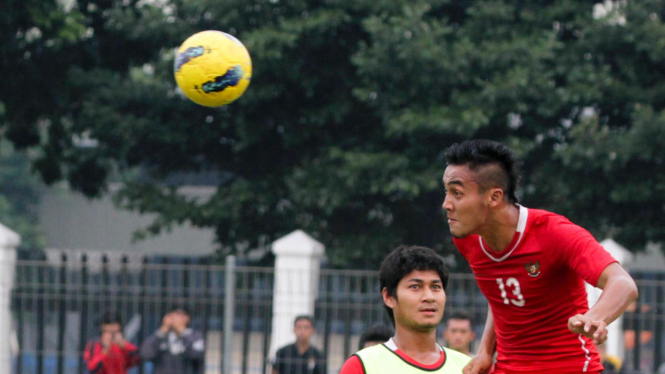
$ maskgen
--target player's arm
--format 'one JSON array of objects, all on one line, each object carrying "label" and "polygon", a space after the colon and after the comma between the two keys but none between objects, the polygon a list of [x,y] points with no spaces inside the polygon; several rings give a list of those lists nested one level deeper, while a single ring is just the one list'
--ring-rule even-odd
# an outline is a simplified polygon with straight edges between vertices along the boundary
[{"label": "player's arm", "polygon": [[328,372],[327,369],[327,362],[325,358],[322,354],[319,354],[316,358],[316,372],[319,374],[325,374]]},{"label": "player's arm", "polygon": [[271,363],[272,368],[271,370],[271,374],[279,374],[282,370],[283,362],[282,355],[283,351],[281,349],[276,352],[276,353]]},{"label": "player's arm", "polygon": [[96,350],[95,343],[93,342],[89,342],[84,353],[84,360],[86,363],[87,368],[89,372],[95,372],[99,370],[103,366],[105,361],[107,357],[103,350],[101,349]]},{"label": "player's arm", "polygon": [[188,334],[183,336],[183,340],[185,341],[185,354],[190,360],[203,362],[205,354],[205,342],[202,333],[196,331],[190,330]]},{"label": "player's arm", "polygon": [[160,330],[159,329],[156,333],[148,337],[142,344],[140,350],[140,357],[145,360],[151,361],[156,359],[166,352],[168,350],[167,337],[166,333]]},{"label": "player's arm", "polygon": [[633,278],[616,262],[608,265],[603,271],[600,276],[596,286],[604,290],[603,291],[598,301],[588,312],[583,315],[579,314],[569,319],[568,327],[572,332],[582,334],[594,340],[594,344],[603,344],[607,338],[607,331],[606,326],[618,318],[632,302],[636,300],[638,296],[638,290]]},{"label": "player's arm", "polygon": [[493,363],[493,359],[496,348],[496,335],[493,314],[491,309],[488,305],[487,319],[477,354],[464,368],[462,373],[467,374],[484,374],[489,373]]},{"label": "player's arm", "polygon": [[139,350],[136,346],[129,342],[126,342],[124,348],[122,348],[123,353],[125,357],[125,368],[129,368],[135,366],[139,364],[141,359]]}]

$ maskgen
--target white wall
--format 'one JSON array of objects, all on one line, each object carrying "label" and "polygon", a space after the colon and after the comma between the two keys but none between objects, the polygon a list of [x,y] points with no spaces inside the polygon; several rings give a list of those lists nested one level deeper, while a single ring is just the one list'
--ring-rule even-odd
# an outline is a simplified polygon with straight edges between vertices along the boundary
[{"label": "white wall", "polygon": [[[73,192],[63,185],[43,189],[40,196],[39,217],[40,223],[45,235],[46,247],[62,249],[71,248],[94,250],[119,250],[146,253],[202,255],[212,253],[215,249],[213,230],[196,228],[188,224],[176,227],[169,233],[163,233],[159,236],[132,243],[132,235],[135,230],[148,226],[153,220],[154,215],[143,215],[115,208],[109,195],[100,199],[90,200],[79,193]],[[206,200],[215,190],[208,187],[187,187],[182,193],[188,196],[197,196]]]},{"label": "white wall", "polygon": [[299,315],[305,315],[314,316],[315,301],[317,296],[321,260],[325,253],[325,246],[311,237],[301,230],[297,230],[273,242],[272,251],[276,257],[275,262],[272,329],[270,351],[271,359],[278,349],[295,341],[294,328],[294,319]]},{"label": "white wall", "polygon": [[[607,327],[608,333],[608,339],[605,344],[607,354],[618,357],[624,358],[623,321],[623,316],[620,316]],[[627,249],[617,243],[613,239],[608,238],[599,243],[624,267],[632,261],[633,257]],[[587,283],[586,284],[589,305],[590,309],[598,300],[602,294],[602,290],[594,287]]]},{"label": "white wall", "polygon": [[12,359],[11,342],[12,331],[11,320],[11,293],[13,288],[16,256],[16,249],[20,244],[20,236],[0,223],[0,373],[10,373]]}]

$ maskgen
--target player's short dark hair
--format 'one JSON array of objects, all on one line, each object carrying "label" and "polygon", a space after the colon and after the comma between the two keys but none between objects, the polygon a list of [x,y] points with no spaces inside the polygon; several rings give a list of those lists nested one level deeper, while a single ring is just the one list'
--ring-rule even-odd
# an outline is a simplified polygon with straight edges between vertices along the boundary
[{"label": "player's short dark hair", "polygon": [[113,310],[108,310],[103,313],[102,314],[99,319],[99,324],[100,326],[104,325],[113,324],[118,323],[116,324],[122,325],[122,323],[120,315],[117,311]]},{"label": "player's short dark hair", "polygon": [[359,350],[363,349],[366,342],[371,341],[375,341],[386,342],[394,335],[394,331],[388,326],[382,324],[380,325],[376,325],[370,328],[363,333],[360,338],[359,343]]},{"label": "player's short dark hair", "polygon": [[520,162],[513,151],[509,147],[502,143],[484,139],[468,140],[461,143],[455,143],[446,149],[445,154],[448,165],[468,165],[469,169],[473,171],[478,171],[485,166],[494,164],[500,166],[500,172],[495,172],[483,173],[482,180],[478,180],[477,182],[482,190],[497,186],[503,189],[505,194],[511,203],[516,203],[519,201],[516,195],[516,191],[521,180]]},{"label": "player's short dark hair", "polygon": [[294,320],[294,327],[298,321],[305,320],[309,321],[312,327],[314,327],[314,321],[312,317],[308,315],[298,315]]},{"label": "player's short dark hair", "polygon": [[[396,291],[398,283],[407,275],[415,270],[424,271],[432,270],[437,272],[441,280],[444,291],[448,281],[449,274],[446,268],[444,259],[433,250],[427,247],[415,246],[406,246],[402,245],[393,250],[384,260],[381,265],[379,273],[380,287],[381,291],[385,288],[390,296],[397,299]],[[393,326],[395,326],[394,314],[391,308],[386,305],[383,305]]]},{"label": "player's short dark hair", "polygon": [[176,306],[178,307],[174,307],[171,311],[172,314],[174,312],[187,315],[189,317],[191,316],[188,309],[186,307],[180,306]]},{"label": "player's short dark hair", "polygon": [[473,320],[472,315],[464,311],[455,311],[447,318],[447,322],[448,321],[452,319],[459,320],[468,320],[471,326],[473,326]]}]

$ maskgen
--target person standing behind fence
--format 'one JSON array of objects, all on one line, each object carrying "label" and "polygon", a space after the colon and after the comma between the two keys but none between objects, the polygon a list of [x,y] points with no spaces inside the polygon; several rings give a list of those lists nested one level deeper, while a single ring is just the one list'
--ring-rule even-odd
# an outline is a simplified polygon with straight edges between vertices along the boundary
[{"label": "person standing behind fence", "polygon": [[390,253],[382,263],[379,274],[381,291],[385,309],[395,328],[395,335],[385,343],[366,348],[351,356],[342,367],[340,374],[461,374],[464,366],[470,361],[470,357],[436,344],[436,329],[443,316],[446,299],[445,289],[447,284],[448,274],[443,259],[430,248],[414,246],[400,246]]},{"label": "person standing behind fence", "polygon": [[296,336],[296,342],[292,344],[285,346],[278,350],[272,364],[272,374],[326,374],[326,369],[325,360],[321,352],[315,347],[310,344],[311,338],[315,331],[312,317],[304,315],[296,317],[294,321],[294,333]]},{"label": "person standing behind fence", "polygon": [[370,328],[364,332],[361,336],[359,340],[359,346],[358,351],[368,347],[384,343],[388,341],[394,334],[394,331],[389,327],[385,325],[381,324],[382,325],[376,325]]},{"label": "person standing behind fence", "polygon": [[202,374],[204,370],[205,343],[201,333],[189,328],[190,316],[184,309],[175,309],[163,317],[162,324],[159,330],[145,340],[141,346],[140,356],[145,360],[153,362],[154,366],[153,374]]},{"label": "person standing behind fence", "polygon": [[443,336],[447,343],[449,348],[469,356],[473,357],[470,347],[474,340],[476,335],[473,329],[473,324],[471,316],[465,312],[459,311],[452,314],[448,319],[445,330],[443,332]]},{"label": "person standing behind fence", "polygon": [[100,339],[88,343],[84,352],[84,359],[88,369],[91,373],[100,374],[127,374],[127,369],[138,364],[141,361],[138,353],[138,348],[129,342],[125,341],[121,330],[122,328],[121,320],[118,313],[113,311],[108,311],[103,313],[100,319]]}]

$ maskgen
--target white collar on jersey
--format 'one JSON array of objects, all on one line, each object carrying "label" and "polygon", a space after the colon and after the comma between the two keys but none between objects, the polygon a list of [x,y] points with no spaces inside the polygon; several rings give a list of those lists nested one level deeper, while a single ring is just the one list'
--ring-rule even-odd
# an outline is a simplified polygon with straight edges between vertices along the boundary
[{"label": "white collar on jersey", "polygon": [[528,209],[518,204],[516,204],[519,208],[518,224],[516,230],[519,234],[519,237],[514,246],[509,250],[501,257],[498,258],[493,256],[490,252],[486,250],[484,246],[482,237],[479,236],[479,240],[480,246],[484,253],[491,259],[496,262],[501,262],[510,256],[510,255],[517,247],[521,241],[526,228],[527,221],[528,217]]},{"label": "white collar on jersey", "polygon": [[[386,342],[384,344],[385,346],[394,352],[395,351],[398,349],[392,338],[391,338]],[[443,348],[437,343],[436,342],[437,348],[438,346],[439,351],[443,351]]]}]

